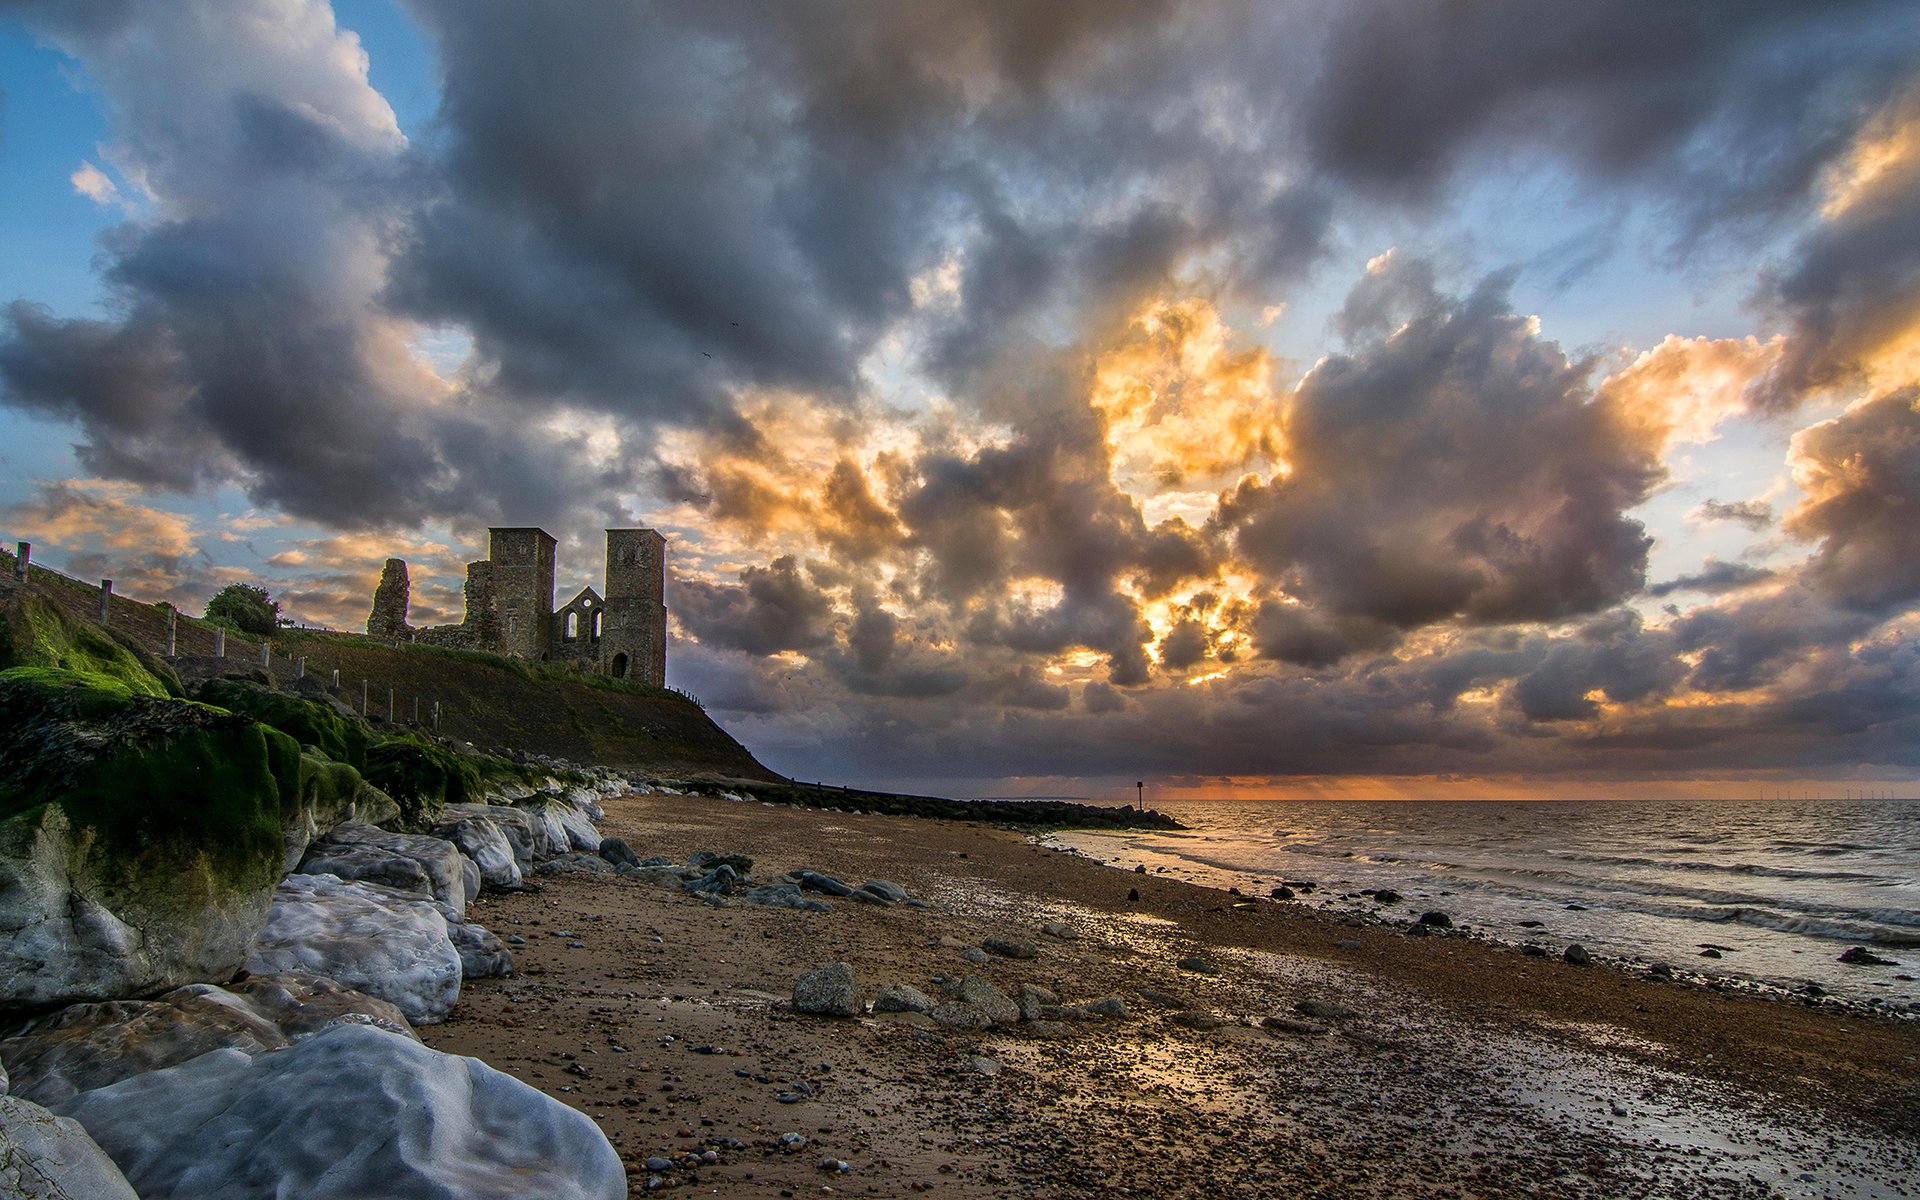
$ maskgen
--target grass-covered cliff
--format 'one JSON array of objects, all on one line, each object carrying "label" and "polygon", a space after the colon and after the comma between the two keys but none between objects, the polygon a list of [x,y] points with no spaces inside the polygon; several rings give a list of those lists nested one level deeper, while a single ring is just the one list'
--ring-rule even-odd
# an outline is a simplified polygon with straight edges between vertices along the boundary
[{"label": "grass-covered cliff", "polygon": [[339,697],[357,709],[363,680],[368,681],[368,715],[378,724],[387,717],[388,688],[393,690],[396,723],[411,722],[417,696],[422,726],[430,726],[434,701],[440,704],[440,734],[498,752],[518,750],[664,777],[703,774],[770,780],[778,778],[712,720],[693,699],[665,689],[485,653],[415,645],[395,647],[364,638],[304,631],[292,632],[279,644],[287,654],[305,658],[308,675],[330,683],[333,670],[340,671]]},{"label": "grass-covered cliff", "polygon": [[[520,751],[659,776],[708,775],[770,781],[778,778],[708,717],[694,699],[666,689],[483,653],[414,645],[393,646],[359,636],[286,629],[274,642],[266,671],[284,688],[293,682],[296,660],[304,656],[309,679],[328,683],[339,670],[338,699],[358,711],[366,680],[367,714],[379,737],[411,724],[417,699],[421,731],[430,731],[434,702],[440,703],[440,735],[498,753]],[[215,632],[198,619],[179,614],[174,621],[176,661],[165,661],[167,609],[114,596],[108,626],[97,624],[98,590],[36,567],[24,587],[11,580],[12,556],[0,551],[0,669],[21,665],[61,667],[114,676],[138,691],[180,694],[206,678],[260,667],[260,643],[230,632],[225,636],[225,661],[211,660]],[[393,720],[388,722],[388,689],[394,694]]]}]

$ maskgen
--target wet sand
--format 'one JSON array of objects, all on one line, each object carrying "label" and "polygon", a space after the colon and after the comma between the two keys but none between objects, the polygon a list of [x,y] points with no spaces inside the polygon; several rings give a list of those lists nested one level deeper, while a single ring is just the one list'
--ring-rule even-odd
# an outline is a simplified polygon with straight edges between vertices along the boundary
[{"label": "wet sand", "polygon": [[[981,1196],[1604,1197],[1894,1197],[1920,1194],[1920,1024],[1853,1016],[1570,965],[1459,937],[1425,937],[1113,868],[976,825],[653,795],[610,801],[602,831],[679,862],[696,849],[752,855],[757,881],[803,866],[848,880],[892,879],[933,909],[834,901],[830,914],[736,904],[721,907],[632,877],[539,877],[538,892],[482,897],[471,916],[501,935],[521,935],[516,976],[468,984],[452,1020],[421,1032],[434,1048],[477,1056],[595,1117],[628,1163],[633,1195],[657,1187],[724,1196]],[[785,1005],[799,973],[837,960],[852,963],[868,996],[892,981],[938,995],[934,977],[980,974],[1011,995],[1025,982],[1049,988],[1068,1004],[1121,996],[1128,1018],[1070,1022],[1041,1038],[1028,1026],[963,1033],[909,1013],[839,1019],[794,1015]],[[960,955],[994,933],[1034,942],[1038,957],[969,964]],[[1349,1015],[1302,1016],[1299,1001],[1332,1005]],[[1065,921],[1075,940],[1043,936],[1045,921]],[[1272,1015],[1296,1022],[1292,1030],[1260,1027]],[[1197,956],[1213,973],[1180,967]]]}]

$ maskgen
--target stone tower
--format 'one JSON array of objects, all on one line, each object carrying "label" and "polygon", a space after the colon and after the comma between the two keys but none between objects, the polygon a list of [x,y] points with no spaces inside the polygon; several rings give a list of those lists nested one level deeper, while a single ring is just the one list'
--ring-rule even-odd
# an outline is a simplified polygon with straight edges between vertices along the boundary
[{"label": "stone tower", "polygon": [[607,536],[604,633],[600,653],[605,671],[616,676],[633,678],[655,686],[665,686],[666,610],[664,603],[665,538],[652,529],[608,529]]},{"label": "stone tower", "polygon": [[374,597],[366,631],[369,636],[384,640],[410,640],[414,632],[407,622],[410,599],[410,583],[406,561],[396,558],[387,558]]},{"label": "stone tower", "polygon": [[545,662],[550,656],[553,619],[556,560],[556,540],[543,529],[531,527],[495,528],[489,529],[489,573],[494,598],[500,652]]}]

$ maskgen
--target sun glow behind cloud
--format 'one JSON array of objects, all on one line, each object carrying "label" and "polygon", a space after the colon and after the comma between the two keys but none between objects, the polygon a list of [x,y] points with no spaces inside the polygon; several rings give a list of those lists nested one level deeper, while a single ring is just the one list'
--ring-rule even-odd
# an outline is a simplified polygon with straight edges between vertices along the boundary
[{"label": "sun glow behind cloud", "polygon": [[[70,428],[86,478],[14,486],[3,523],[90,573],[119,557],[158,598],[258,570],[307,618],[357,626],[383,557],[407,555],[422,611],[457,616],[461,570],[492,524],[548,523],[580,583],[597,579],[598,528],[648,522],[673,537],[674,672],[783,769],[879,782],[985,773],[1023,778],[1184,777],[1194,789],[1532,794],[1715,774],[1911,773],[1920,671],[1911,652],[1916,350],[1914,17],[1756,11],[1738,38],[1691,10],[1650,31],[1601,4],[1493,27],[1417,3],[1339,6],[1303,41],[1291,12],[1208,4],[1173,19],[1156,4],[1048,8],[1015,28],[994,8],[565,11],[421,1],[408,9],[439,58],[434,132],[404,137],[359,40],[323,1],[191,0],[164,29],[147,13],[73,24],[53,5],[24,11],[89,77],[112,138],[63,146],[50,178],[123,219],[100,250],[114,310],[82,316],[15,304],[0,325],[0,395],[11,409]],[[1672,322],[1596,310],[1587,282],[1602,275]],[[1513,66],[1536,61],[1582,86],[1525,81]],[[1387,62],[1450,62],[1446,87]],[[1655,83],[1678,99],[1651,116],[1637,100]],[[1552,221],[1518,208],[1550,194]]]}]

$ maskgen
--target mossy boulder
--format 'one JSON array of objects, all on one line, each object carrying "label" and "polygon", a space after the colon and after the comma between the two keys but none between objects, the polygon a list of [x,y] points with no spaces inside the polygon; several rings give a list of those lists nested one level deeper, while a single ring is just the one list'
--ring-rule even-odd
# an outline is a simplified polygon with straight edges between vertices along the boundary
[{"label": "mossy boulder", "polygon": [[480,766],[450,749],[409,733],[374,744],[367,752],[366,778],[397,802],[401,814],[399,824],[409,831],[427,831],[436,824],[442,805],[475,802],[483,800]]},{"label": "mossy boulder", "polygon": [[379,827],[398,823],[402,815],[399,805],[347,763],[334,762],[316,753],[306,752],[301,755],[298,802],[290,808],[283,805],[282,818],[285,850],[284,869],[290,871],[297,867],[313,840],[350,821]]},{"label": "mossy boulder", "polygon": [[208,680],[195,694],[200,701],[238,713],[244,713],[292,737],[303,746],[318,750],[328,759],[364,771],[367,751],[373,740],[365,723],[323,702],[292,695],[259,684],[232,678]]},{"label": "mossy boulder", "polygon": [[30,667],[0,671],[0,1011],[140,995],[188,982],[227,978],[239,967],[263,923],[284,862],[283,803],[301,794],[301,754],[293,739],[248,717],[192,702],[146,695],[133,682],[103,674]]},{"label": "mossy boulder", "polygon": [[77,671],[114,679],[135,693],[159,697],[183,694],[179,680],[164,661],[114,631],[93,624],[76,622],[46,600],[28,593],[0,608],[0,669],[39,667]]}]

